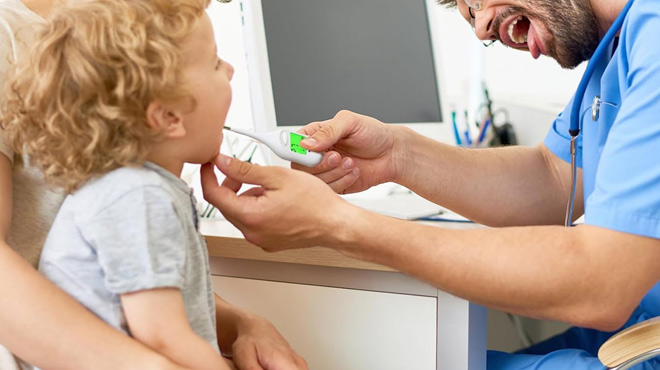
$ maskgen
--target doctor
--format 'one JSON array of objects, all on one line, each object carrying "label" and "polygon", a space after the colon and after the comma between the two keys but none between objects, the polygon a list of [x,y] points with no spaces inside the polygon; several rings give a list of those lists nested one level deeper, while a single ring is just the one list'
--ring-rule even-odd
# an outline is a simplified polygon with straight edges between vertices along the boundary
[{"label": "doctor", "polygon": [[[206,196],[252,242],[269,251],[324,245],[356,258],[388,265],[432,284],[443,290],[488,307],[535,318],[558,320],[576,325],[569,332],[516,354],[489,352],[488,369],[602,369],[595,352],[613,332],[660,314],[660,70],[660,8],[656,0],[634,0],[629,9],[625,0],[443,0],[442,4],[457,7],[481,40],[496,40],[512,48],[529,51],[533,59],[542,54],[555,58],[562,67],[571,68],[592,57],[593,73],[584,79],[585,92],[576,96],[557,117],[544,142],[537,146],[470,150],[444,145],[416,134],[407,128],[382,124],[375,119],[344,111],[327,121],[311,123],[302,130],[311,137],[302,144],[315,151],[328,150],[321,165],[303,172],[281,168],[259,167],[221,156],[214,163],[228,178],[219,186],[210,165],[203,167],[203,184]],[[469,230],[450,230],[387,218],[352,206],[332,193],[352,193],[389,181],[396,182],[441,205],[492,228]],[[570,141],[576,127],[580,130],[576,140],[576,188],[571,220],[585,213],[585,224],[573,227],[563,227],[572,180]],[[239,196],[241,182],[260,185]],[[621,12],[622,25],[605,37]],[[658,360],[645,363],[644,369],[660,368]]]}]

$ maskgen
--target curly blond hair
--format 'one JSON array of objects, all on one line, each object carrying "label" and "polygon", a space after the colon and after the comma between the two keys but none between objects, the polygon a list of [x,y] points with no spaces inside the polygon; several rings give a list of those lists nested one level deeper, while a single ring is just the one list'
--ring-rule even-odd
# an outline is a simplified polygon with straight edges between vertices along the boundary
[{"label": "curly blond hair", "polygon": [[147,146],[162,136],[148,125],[146,115],[147,106],[156,99],[168,102],[187,102],[193,110],[195,101],[183,82],[183,66],[180,46],[200,20],[211,0],[77,0],[53,13],[46,27],[42,31],[25,64],[17,67],[7,86],[6,98],[2,108],[1,123],[11,144],[17,152],[27,154],[31,162],[42,170],[48,182],[72,192],[89,179],[122,166],[142,164],[145,160]]}]

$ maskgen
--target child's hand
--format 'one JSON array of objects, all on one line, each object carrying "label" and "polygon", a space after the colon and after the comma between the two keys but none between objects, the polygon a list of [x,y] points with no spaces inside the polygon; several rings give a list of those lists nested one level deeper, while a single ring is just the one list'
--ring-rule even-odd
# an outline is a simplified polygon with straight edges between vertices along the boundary
[{"label": "child's hand", "polygon": [[249,320],[244,321],[239,327],[238,336],[232,346],[233,358],[238,370],[309,370],[305,360],[293,350],[289,344],[269,321],[259,316],[251,315]]},{"label": "child's hand", "polygon": [[269,321],[262,317],[248,312],[226,302],[215,293],[216,312],[218,339],[218,344],[223,353],[230,354],[236,370],[308,370],[305,360],[295,352],[287,341]]}]

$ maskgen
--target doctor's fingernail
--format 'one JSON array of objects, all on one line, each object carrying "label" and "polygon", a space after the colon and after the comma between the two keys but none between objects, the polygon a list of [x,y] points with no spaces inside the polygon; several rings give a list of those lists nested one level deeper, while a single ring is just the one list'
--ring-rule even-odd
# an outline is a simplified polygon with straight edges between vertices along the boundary
[{"label": "doctor's fingernail", "polygon": [[225,166],[229,166],[231,162],[231,157],[221,154],[220,154],[218,158],[219,162],[223,165]]},{"label": "doctor's fingernail", "polygon": [[353,165],[352,161],[351,159],[347,159],[343,162],[342,167],[346,170],[351,169]]},{"label": "doctor's fingernail", "polygon": [[303,143],[307,146],[312,147],[317,145],[318,143],[316,139],[312,138],[308,138],[301,141],[301,143]]},{"label": "doctor's fingernail", "polygon": [[339,165],[340,160],[340,156],[336,153],[331,153],[333,154],[330,154],[327,161],[328,165],[334,167],[338,165]]}]

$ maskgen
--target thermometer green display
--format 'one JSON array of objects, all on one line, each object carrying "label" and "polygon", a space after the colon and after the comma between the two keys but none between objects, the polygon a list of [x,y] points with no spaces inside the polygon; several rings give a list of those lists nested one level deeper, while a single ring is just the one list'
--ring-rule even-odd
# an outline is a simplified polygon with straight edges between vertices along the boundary
[{"label": "thermometer green display", "polygon": [[306,136],[293,132],[285,130],[281,130],[266,132],[256,132],[224,126],[224,129],[253,138],[261,142],[267,146],[280,158],[309,167],[313,167],[319,164],[323,157],[323,153],[313,152],[308,150],[300,146],[300,141],[306,138]]}]

